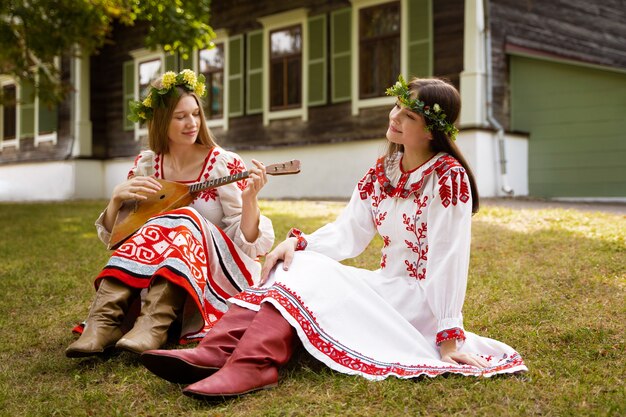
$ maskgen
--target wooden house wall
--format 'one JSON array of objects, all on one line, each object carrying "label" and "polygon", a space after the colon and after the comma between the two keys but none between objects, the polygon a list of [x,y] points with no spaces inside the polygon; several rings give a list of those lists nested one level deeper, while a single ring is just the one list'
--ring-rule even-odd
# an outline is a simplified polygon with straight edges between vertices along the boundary
[{"label": "wooden house wall", "polygon": [[[299,119],[272,120],[269,126],[263,126],[262,115],[231,117],[227,133],[218,128],[214,129],[219,143],[230,148],[244,149],[315,143],[327,143],[379,138],[385,134],[389,107],[361,109],[359,116],[351,116],[351,102],[333,104],[329,101],[326,105],[309,108],[309,122],[303,122]],[[136,155],[143,144],[135,141],[133,131],[123,131],[122,64],[131,59],[129,52],[144,47],[145,25],[130,27],[116,25],[109,43],[90,59],[91,77],[90,116],[92,124],[93,158],[104,159]],[[212,16],[211,25],[216,29],[225,29],[233,36],[262,28],[257,18],[300,8],[307,8],[311,16],[351,6],[349,0],[294,0],[288,3],[251,0],[214,0],[212,4]],[[463,0],[433,1],[434,37],[434,75],[448,78],[458,87],[460,71],[463,67]],[[0,162],[67,159],[71,157],[72,141],[70,130],[70,100],[59,108],[59,122],[58,143],[54,145],[45,143],[34,149],[32,140],[21,140],[19,152],[7,147],[0,155]],[[64,65],[64,77],[69,78],[69,59]]]},{"label": "wooden house wall", "polygon": [[102,49],[99,54],[92,56],[91,61],[91,111],[93,151],[93,158],[108,158],[123,157],[137,154],[142,144],[134,140],[134,132],[123,130],[123,62],[133,59],[128,52],[145,47],[144,38],[147,28],[142,24],[131,27],[116,25],[113,30],[111,42]]},{"label": "wooden house wall", "polygon": [[463,70],[464,40],[464,0],[445,0],[441,1],[433,0],[433,14],[434,56],[433,75],[448,79],[459,89],[459,84],[460,74]]},{"label": "wooden house wall", "polygon": [[510,120],[509,105],[509,63],[506,53],[507,47],[523,48],[561,58],[626,70],[626,8],[623,0],[605,0],[601,1],[575,0],[562,1],[550,0],[489,0],[492,41],[494,112],[497,119],[508,129]]},{"label": "wooden house wall", "polygon": [[[361,109],[359,116],[351,116],[351,102],[335,104],[329,102],[325,105],[308,108],[308,122],[304,123],[299,119],[272,120],[269,126],[263,126],[262,115],[234,117],[230,119],[228,132],[218,128],[212,129],[221,145],[237,149],[259,148],[298,144],[339,142],[378,138],[384,135],[388,121],[389,107]],[[286,3],[237,0],[232,2],[224,1],[212,1],[212,24],[215,29],[226,29],[231,36],[262,28],[257,18],[302,7],[308,9],[311,16],[351,6],[349,1],[329,1],[297,0]],[[459,75],[463,67],[463,30],[464,0],[459,0],[433,1],[434,39],[434,74],[448,79],[459,87]],[[328,50],[330,50],[330,36],[328,38]],[[327,98],[332,96],[328,90]]]}]

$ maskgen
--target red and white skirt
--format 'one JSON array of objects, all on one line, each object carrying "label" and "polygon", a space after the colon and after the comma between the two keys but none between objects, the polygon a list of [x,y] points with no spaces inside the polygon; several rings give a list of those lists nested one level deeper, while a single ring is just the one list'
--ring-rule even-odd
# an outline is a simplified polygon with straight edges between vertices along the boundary
[{"label": "red and white skirt", "polygon": [[[186,207],[163,213],[152,218],[113,253],[107,264],[95,280],[96,289],[101,278],[115,278],[131,287],[142,289],[148,288],[155,277],[164,278],[185,289],[188,295],[182,315],[180,343],[195,341],[204,337],[214,324],[228,310],[228,299],[254,284],[258,279],[261,267],[258,261],[250,258],[219,228],[206,220],[193,208]],[[82,324],[74,328],[75,332],[82,333]]]}]

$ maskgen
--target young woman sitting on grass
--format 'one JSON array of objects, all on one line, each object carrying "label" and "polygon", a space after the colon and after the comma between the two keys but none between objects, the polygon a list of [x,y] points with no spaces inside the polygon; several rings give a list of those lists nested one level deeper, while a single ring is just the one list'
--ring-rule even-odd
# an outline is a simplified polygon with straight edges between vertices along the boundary
[{"label": "young woman sitting on grass", "polygon": [[[293,228],[288,238],[267,255],[262,272],[263,286],[250,288],[229,300],[233,305],[195,349],[146,351],[141,357],[145,366],[155,374],[174,382],[195,382],[184,389],[185,394],[198,397],[228,397],[275,386],[278,380],[278,367],[286,363],[299,343],[311,354],[333,370],[374,380],[390,377],[409,378],[447,374],[486,376],[527,370],[518,352],[500,342],[464,330],[462,312],[468,275],[472,214],[478,210],[479,201],[473,174],[454,142],[457,130],[453,124],[460,112],[460,95],[452,85],[439,79],[414,79],[407,85],[400,76],[399,81],[386,92],[398,99],[390,113],[386,135],[389,145],[387,154],[376,161],[355,187],[351,200],[337,220],[308,235]],[[339,261],[357,256],[364,251],[377,232],[382,238],[380,268],[372,271],[343,265]]]},{"label": "young woman sitting on grass", "polygon": [[[201,339],[228,309],[226,300],[259,280],[261,267],[256,257],[266,254],[274,243],[274,234],[271,221],[260,214],[257,195],[267,181],[264,164],[253,160],[255,166],[248,170],[249,178],[200,192],[189,206],[154,216],[115,251],[95,282],[96,294],[85,323],[75,329],[81,336],[66,349],[66,357],[82,357],[95,355],[114,347],[137,353],[161,347],[166,341],[169,327],[177,318],[181,324],[180,342]],[[200,98],[205,92],[204,77],[184,69],[181,73],[167,72],[156,80],[144,101],[131,103],[134,121],[147,123],[150,150],[140,153],[126,180],[115,187],[107,207],[96,223],[99,237],[108,245],[117,214],[124,202],[145,200],[163,187],[156,179],[192,184],[235,175],[247,170],[239,155],[220,148],[215,142],[206,124]],[[131,303],[137,305],[142,304],[136,322]],[[131,330],[124,335],[124,323],[130,323]]]}]

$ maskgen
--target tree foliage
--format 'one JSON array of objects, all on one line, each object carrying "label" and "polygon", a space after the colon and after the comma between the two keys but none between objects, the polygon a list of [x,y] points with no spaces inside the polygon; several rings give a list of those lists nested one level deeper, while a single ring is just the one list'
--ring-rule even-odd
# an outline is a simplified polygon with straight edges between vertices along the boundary
[{"label": "tree foliage", "polygon": [[88,56],[97,52],[106,42],[110,42],[110,36],[114,22],[130,26],[142,21],[147,22],[149,28],[145,41],[147,48],[154,49],[161,47],[168,52],[188,55],[194,47],[199,48],[207,47],[215,35],[208,23],[210,15],[210,0],[1,0],[0,5],[0,73],[34,85],[34,90],[43,102],[52,103],[62,100],[70,87],[62,82],[59,69],[54,59],[66,54]]}]

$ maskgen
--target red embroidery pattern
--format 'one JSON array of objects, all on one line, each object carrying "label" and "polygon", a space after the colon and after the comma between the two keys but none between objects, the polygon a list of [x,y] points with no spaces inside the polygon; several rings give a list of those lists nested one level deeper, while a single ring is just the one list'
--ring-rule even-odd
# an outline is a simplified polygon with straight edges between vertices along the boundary
[{"label": "red embroidery pattern", "polygon": [[375,192],[374,182],[376,177],[373,169],[370,169],[368,173],[362,178],[358,185],[360,192],[360,196],[362,200],[366,200],[369,196],[371,199],[371,203],[373,220],[377,227],[381,226],[387,216],[387,212],[379,210],[380,203],[387,198],[386,194],[382,193],[378,196]]},{"label": "red embroidery pattern", "polygon": [[160,166],[161,158],[160,154],[157,154],[155,157],[154,162],[155,178],[159,178],[161,177],[160,173],[161,169]]},{"label": "red embroidery pattern", "polygon": [[[462,179],[465,174],[464,169],[454,157],[446,154],[438,158],[433,164],[423,171],[422,176],[419,181],[413,183],[406,188],[407,182],[411,174],[403,172],[395,188],[391,183],[386,174],[384,165],[385,157],[382,157],[377,160],[375,168],[371,169],[358,185],[361,192],[361,198],[364,199],[373,192],[373,188],[370,184],[371,181],[377,180],[383,190],[388,196],[395,197],[408,198],[410,194],[415,194],[419,195],[428,176],[435,170],[440,178],[445,175],[453,168],[462,173]],[[466,202],[469,198],[469,188],[461,186],[461,201]],[[449,190],[450,196],[453,190]]]},{"label": "red embroidery pattern", "polygon": [[200,193],[199,194],[196,198],[196,199],[200,199],[208,202],[210,200],[217,200],[218,194],[216,187],[211,189],[205,190]]},{"label": "red embroidery pattern", "polygon": [[411,262],[405,259],[405,264],[410,277],[422,280],[426,278],[426,267],[428,248],[426,235],[427,231],[427,224],[421,220],[422,211],[427,205],[428,196],[424,196],[422,200],[417,196],[414,201],[418,207],[415,215],[409,216],[403,213],[403,221],[406,230],[414,234],[416,243],[405,239],[405,243],[413,253],[417,254],[417,260]]},{"label": "red embroidery pattern", "polygon": [[458,161],[450,156],[447,156],[445,161],[435,169],[439,178],[438,182],[439,186],[439,194],[443,206],[448,207],[451,203],[454,207],[460,201],[464,203],[468,202],[470,198],[470,190],[465,178],[466,176],[465,170]]},{"label": "red embroidery pattern", "polygon": [[[215,147],[209,156],[208,154],[209,161],[202,175],[202,181],[208,181],[210,178],[210,174],[214,167],[218,155],[220,155],[220,151]],[[196,199],[200,199],[207,202],[210,200],[216,201],[218,197],[218,192],[216,188],[215,188],[202,191],[202,192],[197,195]]]},{"label": "red embroidery pattern", "polygon": [[374,192],[374,183],[376,179],[375,171],[372,167],[368,172],[358,183],[358,188],[360,192],[360,196],[363,201]]},{"label": "red embroidery pattern", "polygon": [[[230,170],[229,175],[234,175],[242,172],[245,170],[245,166],[242,160],[238,159],[235,159],[227,164],[227,168]],[[246,178],[237,182],[237,186],[243,191],[246,187],[248,182]]]},{"label": "red embroidery pattern", "polygon": [[463,329],[459,328],[452,328],[454,329],[449,329],[439,332],[436,337],[436,344],[439,345],[444,341],[448,340],[455,339],[463,341],[466,339]]},{"label": "red embroidery pattern", "polygon": [[524,365],[523,361],[517,352],[509,357],[505,356],[494,366],[482,369],[466,365],[431,366],[423,364],[407,365],[396,363],[385,363],[375,360],[348,348],[333,338],[320,327],[314,315],[306,306],[300,297],[282,284],[277,284],[266,290],[252,288],[233,297],[251,304],[258,305],[265,299],[269,298],[275,301],[283,307],[287,314],[295,320],[310,344],[314,348],[333,362],[345,368],[372,376],[385,376],[394,375],[405,378],[423,375],[435,376],[450,372],[476,376],[496,373]]},{"label": "red embroidery pattern", "polygon": [[381,211],[379,208],[380,203],[387,198],[385,194],[378,195],[374,194],[371,197],[372,214],[373,214],[374,221],[377,226],[381,226],[387,215],[387,211]]}]

